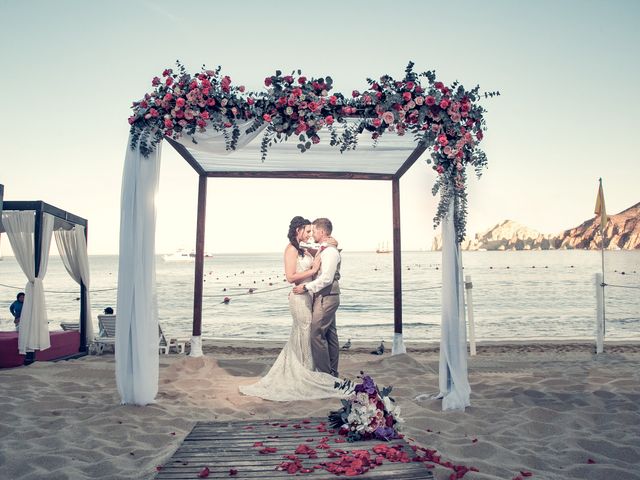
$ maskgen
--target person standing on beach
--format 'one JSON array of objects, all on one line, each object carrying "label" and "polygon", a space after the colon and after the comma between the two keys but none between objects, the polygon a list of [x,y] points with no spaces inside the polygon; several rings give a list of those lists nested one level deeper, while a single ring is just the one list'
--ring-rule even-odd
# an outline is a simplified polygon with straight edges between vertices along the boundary
[{"label": "person standing on beach", "polygon": [[[251,385],[240,385],[239,389],[241,393],[269,400],[281,401],[304,400],[326,398],[343,398],[346,393],[335,388],[335,383],[340,380],[330,374],[315,370],[310,337],[312,329],[312,295],[301,287],[310,283],[312,278],[319,270],[324,257],[320,254],[314,259],[309,250],[302,247],[301,243],[307,242],[312,234],[311,221],[297,215],[291,220],[287,237],[289,241],[285,249],[284,256],[285,275],[288,282],[297,285],[288,297],[289,307],[292,318],[292,326],[288,340],[267,374]],[[334,239],[326,238],[328,242],[337,245]]]},{"label": "person standing on beach", "polygon": [[339,344],[336,326],[336,312],[340,304],[340,290],[339,285],[341,257],[337,248],[327,242],[332,233],[332,222],[327,218],[318,218],[313,223],[313,237],[315,242],[321,245],[318,255],[321,259],[321,266],[317,278],[310,282],[298,285],[293,289],[294,293],[309,292],[313,294],[313,300],[311,330],[311,348],[315,369],[321,372],[328,373],[335,377],[339,376],[338,368],[339,356]]},{"label": "person standing on beach", "polygon": [[14,324],[17,332],[19,329],[19,325],[21,316],[21,312],[23,307],[25,295],[23,292],[18,293],[15,301],[10,305],[9,309],[11,313],[14,318]]}]

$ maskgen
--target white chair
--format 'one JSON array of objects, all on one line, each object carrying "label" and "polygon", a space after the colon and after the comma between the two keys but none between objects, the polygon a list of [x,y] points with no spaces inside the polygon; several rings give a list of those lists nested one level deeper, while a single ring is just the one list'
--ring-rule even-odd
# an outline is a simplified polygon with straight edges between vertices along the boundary
[{"label": "white chair", "polygon": [[99,332],[99,336],[94,338],[93,345],[97,354],[103,354],[105,346],[111,346],[115,354],[116,315],[98,315]]},{"label": "white chair", "polygon": [[186,345],[190,344],[189,339],[183,338],[170,338],[168,342],[165,336],[159,323],[158,327],[159,333],[159,349],[160,353],[165,354],[169,354],[171,348],[175,348],[176,352],[180,354],[186,353],[185,352]]},{"label": "white chair", "polygon": [[60,325],[63,331],[79,331],[79,323],[65,322],[61,322]]}]

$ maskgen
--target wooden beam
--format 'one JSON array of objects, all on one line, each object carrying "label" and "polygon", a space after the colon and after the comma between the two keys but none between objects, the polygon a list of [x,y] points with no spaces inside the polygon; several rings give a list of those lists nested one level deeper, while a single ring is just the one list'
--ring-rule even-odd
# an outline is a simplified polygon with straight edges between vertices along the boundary
[{"label": "wooden beam", "polygon": [[299,179],[333,179],[356,180],[392,180],[395,174],[383,174],[359,172],[333,172],[311,171],[211,171],[205,173],[209,177],[253,178],[277,178],[284,179],[288,178]]},{"label": "wooden beam", "polygon": [[[87,289],[85,284],[81,279],[80,284],[80,298],[81,306],[79,331],[80,333],[80,341],[79,352],[88,352],[88,347],[86,337],[86,330],[87,322],[92,320],[87,318],[86,314],[87,296]],[[85,225],[84,232],[85,241],[88,247],[88,230],[87,225]]]},{"label": "wooden beam", "polygon": [[393,271],[394,293],[394,333],[402,333],[402,288],[401,271],[402,267],[401,262],[401,240],[400,217],[400,193],[399,178],[392,179],[392,201],[393,223]]},{"label": "wooden beam", "polygon": [[398,170],[394,176],[394,178],[400,179],[417,160],[427,148],[423,145],[419,144],[413,152],[411,153],[407,159]]},{"label": "wooden beam", "polygon": [[174,148],[192,167],[200,176],[207,174],[203,168],[191,154],[184,145],[168,137],[164,137]]},{"label": "wooden beam", "polygon": [[207,177],[200,174],[199,179],[197,217],[196,248],[195,267],[194,290],[193,325],[192,336],[201,336],[202,310],[203,288],[204,241],[205,237],[206,202],[207,190]]}]

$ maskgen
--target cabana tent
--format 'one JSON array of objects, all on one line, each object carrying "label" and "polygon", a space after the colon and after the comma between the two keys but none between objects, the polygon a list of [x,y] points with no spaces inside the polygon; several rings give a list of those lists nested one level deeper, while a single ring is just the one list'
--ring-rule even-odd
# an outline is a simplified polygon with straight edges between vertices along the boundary
[{"label": "cabana tent", "polygon": [[21,318],[18,340],[18,352],[33,357],[33,352],[48,350],[52,346],[48,325],[43,282],[47,269],[52,234],[55,234],[56,241],[61,258],[68,272],[80,286],[79,343],[72,348],[65,350],[63,356],[68,358],[87,354],[88,343],[93,337],[93,332],[89,294],[89,268],[86,243],[87,227],[87,220],[42,201],[4,201],[1,214],[0,231],[6,233],[17,261],[28,279],[25,289],[25,300]]}]

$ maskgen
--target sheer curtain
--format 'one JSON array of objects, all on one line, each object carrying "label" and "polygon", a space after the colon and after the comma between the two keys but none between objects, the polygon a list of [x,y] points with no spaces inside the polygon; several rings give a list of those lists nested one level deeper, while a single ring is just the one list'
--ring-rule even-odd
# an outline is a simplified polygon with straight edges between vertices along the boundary
[{"label": "sheer curtain", "polygon": [[25,289],[25,298],[20,321],[18,347],[21,354],[38,350],[44,350],[50,348],[50,342],[43,282],[47,269],[54,219],[51,215],[44,213],[42,217],[42,235],[39,271],[37,278],[35,272],[35,211],[4,211],[2,215],[2,221],[17,261],[28,280]]},{"label": "sheer curtain", "polygon": [[454,222],[454,201],[452,200],[447,214],[442,223],[442,306],[439,381],[440,394],[443,410],[463,410],[470,405],[470,387],[468,382],[467,365],[466,326],[464,304],[462,266],[460,247],[457,241]]},{"label": "sheer curtain", "polygon": [[131,150],[128,140],[122,181],[118,284],[116,319],[116,337],[115,350],[117,387],[123,404],[145,405],[153,402],[158,390],[158,325],[155,280],[155,235],[156,213],[155,198],[158,190],[161,144],[146,158],[140,154],[139,149]]},{"label": "sheer curtain", "polygon": [[85,287],[85,298],[84,300],[86,324],[84,334],[88,344],[94,338],[94,332],[90,301],[90,273],[84,225],[76,225],[72,230],[56,230],[54,233],[57,246],[63,263],[70,276],[79,284],[84,283]]},{"label": "sheer curtain", "polygon": [[[153,402],[158,390],[158,326],[155,281],[155,232],[156,214],[155,197],[158,190],[161,144],[145,159],[137,148],[131,151],[129,139],[126,152],[121,195],[121,211],[116,332],[116,380],[122,403],[129,404],[145,405]],[[209,128],[205,133],[196,133],[193,137],[198,143],[193,143],[191,136],[184,136],[179,142],[191,148],[218,154],[227,154],[224,133]],[[253,122],[237,122],[241,132],[237,147],[242,148],[261,132],[262,128],[247,135],[246,131]]]}]

